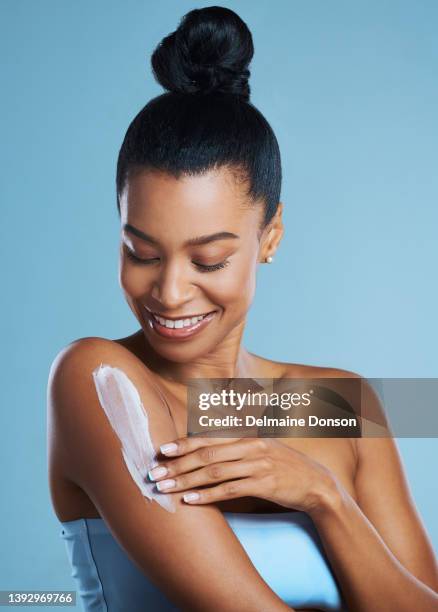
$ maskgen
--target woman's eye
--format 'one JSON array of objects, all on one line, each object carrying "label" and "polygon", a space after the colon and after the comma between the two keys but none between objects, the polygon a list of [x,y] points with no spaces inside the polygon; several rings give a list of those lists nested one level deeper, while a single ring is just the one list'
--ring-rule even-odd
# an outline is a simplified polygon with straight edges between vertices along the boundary
[{"label": "woman's eye", "polygon": [[[192,262],[195,267],[201,272],[212,272],[217,270],[222,269],[229,264],[229,260],[225,260],[216,264],[207,265],[195,262]],[[147,265],[152,264],[160,260],[158,257],[154,258],[143,259],[138,257],[129,249],[125,247],[124,250],[125,253],[128,258],[135,263],[143,265]]]},{"label": "woman's eye", "polygon": [[136,263],[145,264],[145,265],[153,263],[159,260],[159,258],[142,259],[138,257],[130,250],[126,248],[125,247],[125,252],[128,258],[131,260]]},{"label": "woman's eye", "polygon": [[212,272],[221,269],[225,267],[229,264],[229,260],[225,260],[221,262],[216,264],[209,265],[193,262],[196,267],[202,272]]}]

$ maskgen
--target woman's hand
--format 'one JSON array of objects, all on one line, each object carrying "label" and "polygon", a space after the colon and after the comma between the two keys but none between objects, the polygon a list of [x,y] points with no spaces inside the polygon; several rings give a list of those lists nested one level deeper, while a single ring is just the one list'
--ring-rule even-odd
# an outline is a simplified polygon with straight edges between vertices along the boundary
[{"label": "woman's hand", "polygon": [[[149,479],[157,482],[157,488],[163,492],[187,491],[183,498],[185,502],[193,504],[206,504],[229,499],[250,496],[265,499],[285,507],[307,512],[317,509],[335,494],[339,485],[333,473],[322,465],[300,452],[275,439],[269,438],[235,438],[221,439],[186,437],[161,446],[160,450],[168,459],[149,471],[148,475]],[[198,487],[207,487],[194,491]]]}]

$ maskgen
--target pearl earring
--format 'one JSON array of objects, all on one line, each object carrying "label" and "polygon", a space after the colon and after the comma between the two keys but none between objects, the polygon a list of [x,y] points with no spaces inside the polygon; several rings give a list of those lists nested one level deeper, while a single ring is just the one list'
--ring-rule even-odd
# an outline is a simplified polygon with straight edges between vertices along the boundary
[{"label": "pearl earring", "polygon": [[271,256],[267,256],[265,261],[267,262],[265,263],[272,263],[273,261],[273,257]]}]

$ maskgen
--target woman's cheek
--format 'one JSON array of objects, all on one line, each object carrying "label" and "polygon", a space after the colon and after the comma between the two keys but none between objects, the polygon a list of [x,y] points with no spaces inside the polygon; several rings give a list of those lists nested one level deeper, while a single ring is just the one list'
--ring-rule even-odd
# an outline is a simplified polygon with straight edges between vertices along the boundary
[{"label": "woman's cheek", "polygon": [[224,273],[211,281],[212,293],[212,299],[214,303],[220,304],[224,307],[240,313],[246,312],[253,299],[255,291],[255,272],[249,264],[244,264],[239,266],[232,266]]},{"label": "woman's cheek", "polygon": [[148,278],[139,266],[136,270],[136,268],[126,263],[121,263],[119,269],[119,284],[123,291],[134,299],[139,299],[147,293],[148,285]]}]

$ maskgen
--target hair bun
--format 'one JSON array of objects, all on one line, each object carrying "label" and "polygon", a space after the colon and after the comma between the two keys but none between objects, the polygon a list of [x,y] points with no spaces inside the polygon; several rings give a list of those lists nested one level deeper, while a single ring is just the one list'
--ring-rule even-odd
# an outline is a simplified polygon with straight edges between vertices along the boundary
[{"label": "hair bun", "polygon": [[176,31],[165,37],[153,52],[151,60],[153,73],[157,81],[168,91],[188,94],[218,92],[230,93],[241,96],[248,101],[251,92],[248,82],[250,74],[248,68],[254,52],[251,32],[243,20],[232,10],[217,6],[192,10],[183,17]]}]

